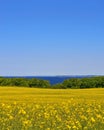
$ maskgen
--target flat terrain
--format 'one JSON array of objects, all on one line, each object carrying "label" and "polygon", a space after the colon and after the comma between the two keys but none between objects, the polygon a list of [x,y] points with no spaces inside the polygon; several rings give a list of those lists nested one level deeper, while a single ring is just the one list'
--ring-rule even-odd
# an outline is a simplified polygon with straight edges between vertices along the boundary
[{"label": "flat terrain", "polygon": [[58,103],[63,101],[67,101],[71,99],[72,98],[77,100],[79,99],[88,101],[92,101],[94,100],[99,101],[103,99],[104,99],[104,89],[100,88],[96,89],[97,88],[93,89],[47,89],[29,88],[13,87],[0,87],[0,102],[15,102],[13,101],[20,102],[27,102],[25,103],[31,102],[38,103],[36,102],[41,103],[41,102],[46,103]]},{"label": "flat terrain", "polygon": [[4,87],[0,87],[0,130],[104,130],[104,89],[101,88],[97,89],[46,89],[30,88]]}]

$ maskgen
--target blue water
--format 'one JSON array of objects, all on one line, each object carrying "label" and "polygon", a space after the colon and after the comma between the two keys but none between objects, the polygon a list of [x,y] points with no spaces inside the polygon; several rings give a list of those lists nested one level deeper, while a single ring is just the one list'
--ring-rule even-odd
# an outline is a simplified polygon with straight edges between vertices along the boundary
[{"label": "blue water", "polygon": [[32,76],[27,76],[27,78],[35,78],[39,79],[48,80],[52,86],[53,85],[58,83],[62,83],[64,80],[74,78],[79,78],[90,77],[92,76],[38,76],[30,77]]},{"label": "blue water", "polygon": [[4,77],[14,78],[12,77],[25,78],[35,78],[39,79],[48,80],[52,86],[53,85],[58,83],[62,83],[64,80],[72,78],[80,78],[89,77],[93,77],[91,76],[88,75],[84,76],[21,76],[23,77],[19,76],[6,76]]}]

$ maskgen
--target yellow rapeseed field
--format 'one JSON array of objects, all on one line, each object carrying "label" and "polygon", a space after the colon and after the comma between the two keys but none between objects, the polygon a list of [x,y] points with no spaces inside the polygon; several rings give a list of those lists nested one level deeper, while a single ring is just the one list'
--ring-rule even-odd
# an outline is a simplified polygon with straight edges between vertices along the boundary
[{"label": "yellow rapeseed field", "polygon": [[104,130],[104,89],[98,88],[100,89],[68,89],[64,90],[62,89],[58,90],[54,89],[42,89],[30,88],[4,87],[0,87],[0,130]]}]

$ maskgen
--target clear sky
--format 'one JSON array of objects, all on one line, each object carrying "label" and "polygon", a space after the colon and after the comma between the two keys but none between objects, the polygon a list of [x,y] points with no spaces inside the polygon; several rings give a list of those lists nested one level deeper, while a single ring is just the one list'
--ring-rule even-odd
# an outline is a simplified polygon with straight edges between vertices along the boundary
[{"label": "clear sky", "polygon": [[104,75],[104,0],[0,0],[0,76],[14,76],[35,75],[96,75]]}]

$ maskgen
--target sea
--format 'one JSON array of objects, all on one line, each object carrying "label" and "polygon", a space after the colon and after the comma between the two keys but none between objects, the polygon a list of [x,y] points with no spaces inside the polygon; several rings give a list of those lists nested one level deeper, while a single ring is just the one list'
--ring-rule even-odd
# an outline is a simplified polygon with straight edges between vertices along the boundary
[{"label": "sea", "polygon": [[26,78],[30,79],[33,78],[45,80],[49,81],[51,85],[52,85],[56,84],[61,83],[65,80],[73,78],[81,78],[94,77],[91,75],[83,75],[85,76],[81,75],[80,76],[78,75],[76,76],[4,76],[7,78]]}]

